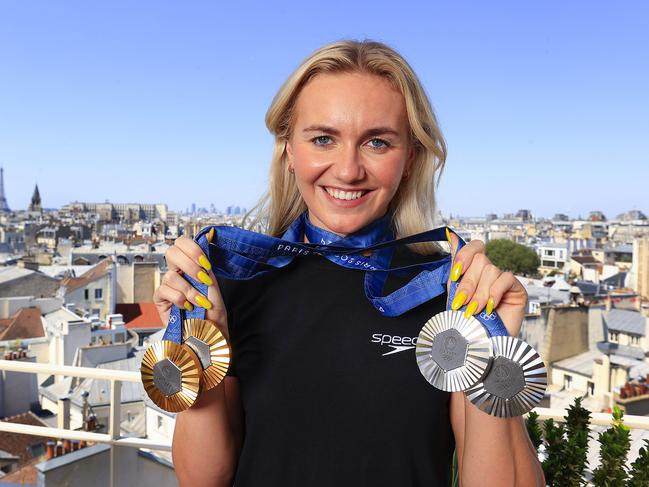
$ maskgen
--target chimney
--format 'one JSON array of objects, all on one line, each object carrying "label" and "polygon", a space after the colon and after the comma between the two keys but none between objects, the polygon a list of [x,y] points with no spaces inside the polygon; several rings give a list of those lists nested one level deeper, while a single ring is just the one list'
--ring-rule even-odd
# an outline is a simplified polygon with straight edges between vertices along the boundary
[{"label": "chimney", "polygon": [[607,294],[606,298],[605,299],[605,307],[606,311],[610,311],[612,308],[612,300],[610,294]]},{"label": "chimney", "polygon": [[70,453],[72,450],[72,445],[71,440],[67,439],[64,439],[63,442],[64,452],[66,453]]},{"label": "chimney", "polygon": [[60,443],[57,443],[55,447],[55,457],[57,457],[62,456],[64,452],[63,447],[64,446]]},{"label": "chimney", "polygon": [[56,443],[53,441],[47,441],[47,444],[46,457],[48,460],[54,458],[55,454],[55,447]]},{"label": "chimney", "polygon": [[57,401],[58,410],[57,411],[57,427],[60,429],[70,429],[70,402],[69,398],[62,398]]}]

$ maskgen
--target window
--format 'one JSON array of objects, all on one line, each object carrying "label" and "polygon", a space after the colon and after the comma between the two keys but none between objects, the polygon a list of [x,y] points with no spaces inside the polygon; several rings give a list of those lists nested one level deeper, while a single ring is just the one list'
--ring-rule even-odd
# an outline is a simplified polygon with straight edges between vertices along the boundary
[{"label": "window", "polygon": [[39,457],[45,453],[45,447],[43,443],[39,443],[30,446],[30,449],[32,457],[33,458]]},{"label": "window", "polygon": [[594,394],[594,384],[592,381],[588,381],[587,384],[587,393],[589,396],[593,396]]},{"label": "window", "polygon": [[555,251],[553,250],[545,250],[545,255],[548,256],[554,256]]},{"label": "window", "polygon": [[617,332],[609,332],[609,341],[612,342],[618,342],[619,338],[619,333]]},{"label": "window", "polygon": [[565,390],[571,390],[572,388],[572,376],[567,374],[564,374],[564,377],[563,386]]},{"label": "window", "polygon": [[163,417],[160,415],[158,415],[157,418],[157,426],[158,430],[161,430],[163,425]]},{"label": "window", "polygon": [[88,289],[84,289],[84,299],[87,300],[89,299],[89,291]]},{"label": "window", "polygon": [[639,336],[635,335],[630,335],[630,341],[631,345],[639,345]]},{"label": "window", "polygon": [[100,288],[98,288],[94,290],[95,299],[99,300],[102,299],[102,294],[103,290]]}]

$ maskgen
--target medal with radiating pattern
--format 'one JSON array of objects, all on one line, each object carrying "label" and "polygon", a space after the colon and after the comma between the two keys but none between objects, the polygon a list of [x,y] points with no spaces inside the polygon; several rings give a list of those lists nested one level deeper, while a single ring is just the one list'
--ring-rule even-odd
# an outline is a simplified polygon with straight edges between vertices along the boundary
[{"label": "medal with radiating pattern", "polygon": [[484,412],[499,417],[509,417],[522,415],[530,411],[543,399],[547,385],[547,373],[543,361],[537,352],[523,340],[509,336],[498,336],[490,339],[493,345],[493,361],[483,381],[465,391],[469,400]]},{"label": "medal with radiating pattern", "polygon": [[140,368],[143,385],[149,397],[160,408],[170,412],[180,412],[192,406],[202,391],[211,389],[223,380],[229,367],[231,353],[227,341],[215,323],[209,320],[197,319],[184,320],[183,312],[182,345],[170,340],[162,340],[149,346],[144,355]]},{"label": "medal with radiating pattern", "polygon": [[184,344],[188,346],[195,352],[199,359],[203,370],[202,377],[202,385],[207,391],[219,384],[225,376],[228,370],[230,362],[230,348],[227,341],[215,323],[209,320],[195,319],[184,320],[183,327]]},{"label": "medal with radiating pattern", "polygon": [[418,366],[425,379],[438,389],[449,392],[464,391],[481,380],[487,371],[492,353],[492,344],[482,324],[474,318],[465,318],[463,312],[448,310],[432,316],[423,327],[418,337],[415,352]]}]

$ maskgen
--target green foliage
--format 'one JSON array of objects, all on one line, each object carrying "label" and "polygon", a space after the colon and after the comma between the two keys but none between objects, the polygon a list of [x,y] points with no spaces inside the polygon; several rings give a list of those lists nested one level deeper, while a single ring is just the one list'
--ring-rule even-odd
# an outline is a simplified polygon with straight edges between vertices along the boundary
[{"label": "green foliage", "polygon": [[541,428],[538,423],[538,414],[534,411],[530,411],[525,421],[526,427],[530,438],[535,448],[538,452],[539,447],[542,443],[543,439],[543,433]]},{"label": "green foliage", "polygon": [[613,423],[611,427],[599,435],[598,440],[600,444],[600,464],[593,472],[593,484],[597,487],[624,487],[627,474],[625,467],[627,454],[630,448],[630,432],[628,427],[623,424],[623,412],[616,406],[613,412]]},{"label": "green foliage", "polygon": [[649,440],[644,440],[645,446],[640,448],[638,457],[632,464],[629,473],[629,480],[627,484],[628,487],[645,487],[649,485]]},{"label": "green foliage", "polygon": [[542,466],[546,481],[551,486],[555,485],[555,480],[563,467],[563,461],[562,457],[563,453],[565,428],[561,423],[555,423],[553,419],[548,419],[543,422],[543,428],[547,458],[542,462]]},{"label": "green foliage", "polygon": [[585,484],[583,477],[583,473],[586,467],[587,459],[589,432],[589,428],[591,412],[581,406],[581,398],[576,398],[574,404],[569,407],[567,415],[565,417],[565,429],[567,437],[563,444],[562,467],[556,476],[554,485],[558,487],[578,487]]},{"label": "green foliage", "polygon": [[525,275],[536,274],[540,263],[540,259],[534,250],[525,246],[506,239],[498,239],[487,242],[486,246],[486,253],[493,264],[503,270]]}]

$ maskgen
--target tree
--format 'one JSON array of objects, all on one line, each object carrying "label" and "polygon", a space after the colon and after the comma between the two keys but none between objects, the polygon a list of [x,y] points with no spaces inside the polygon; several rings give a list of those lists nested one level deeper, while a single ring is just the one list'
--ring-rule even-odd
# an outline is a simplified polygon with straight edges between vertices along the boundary
[{"label": "tree", "polygon": [[632,464],[629,473],[629,478],[628,487],[641,487],[649,485],[649,440],[644,440],[645,446],[640,448],[638,457]]},{"label": "tree", "polygon": [[553,419],[548,419],[543,422],[543,427],[546,449],[546,459],[542,462],[542,466],[547,484],[551,486],[556,485],[555,481],[563,467],[563,463],[562,458],[563,454],[565,429],[563,424],[555,423]]},{"label": "tree", "polygon": [[536,274],[541,261],[533,249],[506,239],[497,239],[491,241],[486,244],[486,253],[492,263],[502,270],[525,275]]},{"label": "tree", "polygon": [[590,417],[592,413],[581,406],[581,398],[576,398],[574,404],[569,407],[567,415],[565,417],[565,426],[567,441],[564,442],[562,460],[562,468],[558,473],[555,480],[555,485],[559,487],[578,487],[584,485],[583,473],[586,467],[588,447]]},{"label": "tree", "polygon": [[613,412],[613,420],[611,428],[601,433],[598,438],[600,445],[600,466],[593,471],[593,484],[597,487],[624,487],[627,474],[625,467],[627,455],[630,448],[630,432],[628,427],[623,424],[623,413],[621,409],[616,406]]}]

